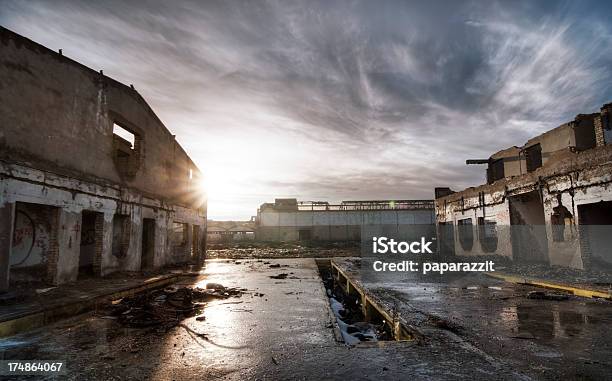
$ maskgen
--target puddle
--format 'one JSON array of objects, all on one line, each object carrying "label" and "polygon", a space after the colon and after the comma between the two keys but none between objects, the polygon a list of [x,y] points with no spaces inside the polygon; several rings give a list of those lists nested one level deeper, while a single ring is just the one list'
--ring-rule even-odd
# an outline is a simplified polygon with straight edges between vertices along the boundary
[{"label": "puddle", "polygon": [[29,342],[28,341],[9,339],[2,339],[4,340],[0,340],[0,351],[29,344]]},{"label": "puddle", "polygon": [[372,342],[394,340],[384,320],[381,316],[374,313],[368,318],[364,315],[359,296],[347,293],[335,280],[331,272],[330,261],[317,260],[320,275],[324,284],[331,309],[334,315],[343,340],[348,345],[355,345],[364,342]]}]

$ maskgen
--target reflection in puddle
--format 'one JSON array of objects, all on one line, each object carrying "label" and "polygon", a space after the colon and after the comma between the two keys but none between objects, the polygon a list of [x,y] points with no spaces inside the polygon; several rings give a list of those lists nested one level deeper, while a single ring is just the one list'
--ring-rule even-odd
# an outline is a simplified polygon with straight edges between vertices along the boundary
[{"label": "reflection in puddle", "polygon": [[519,333],[530,334],[540,339],[549,339],[560,336],[560,332],[556,330],[555,317],[553,311],[540,308],[541,307],[530,307],[516,306],[517,316],[517,329]]},{"label": "reflection in puddle", "polygon": [[[203,272],[206,276],[206,278],[196,283],[193,287],[206,288],[206,283],[218,283],[223,285],[228,286],[235,277],[235,270],[225,262],[219,261],[213,261],[205,263],[205,269]],[[234,274],[234,278],[230,277]]]},{"label": "reflection in puddle", "polygon": [[8,339],[2,339],[4,340],[0,340],[0,352],[14,347],[18,347],[30,343],[27,341]]},{"label": "reflection in puddle", "polygon": [[[236,312],[246,301],[241,300],[229,301],[219,299],[206,302],[198,321],[195,316],[188,318],[172,330],[170,334],[166,336],[161,344],[160,357],[165,360],[152,372],[151,379],[167,379],[168,372],[177,361],[198,364],[206,364],[207,369],[218,369],[223,374],[230,372],[226,360],[237,350],[241,350],[249,330],[252,325],[247,323],[248,318]],[[216,283],[227,286],[235,284],[236,279],[234,269],[223,261],[208,261],[204,272],[206,278],[188,286],[192,287],[205,288],[208,283]]]},{"label": "reflection in puddle", "polygon": [[499,315],[501,320],[510,330],[522,334],[524,338],[532,335],[534,339],[549,340],[555,338],[565,338],[578,336],[584,331],[585,326],[593,323],[589,317],[583,314],[572,311],[559,310],[559,306],[553,306],[549,309],[538,306],[525,306],[518,305],[503,308]]}]

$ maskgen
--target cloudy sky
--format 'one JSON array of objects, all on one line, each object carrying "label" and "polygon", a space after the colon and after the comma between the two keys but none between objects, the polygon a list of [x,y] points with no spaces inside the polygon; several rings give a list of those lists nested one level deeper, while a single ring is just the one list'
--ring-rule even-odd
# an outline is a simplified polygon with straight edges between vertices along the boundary
[{"label": "cloudy sky", "polygon": [[576,113],[596,112],[603,103],[612,101],[612,2],[512,1],[236,1],[149,1],[45,2],[0,0],[0,24],[64,54],[127,84],[134,84],[205,174],[209,195],[209,219],[248,219],[261,203],[280,197],[296,197],[302,200],[398,199],[433,198],[434,186],[449,186],[455,190],[484,182],[484,167],[464,165],[466,158],[485,158],[500,148],[523,144],[526,139],[573,118]]}]

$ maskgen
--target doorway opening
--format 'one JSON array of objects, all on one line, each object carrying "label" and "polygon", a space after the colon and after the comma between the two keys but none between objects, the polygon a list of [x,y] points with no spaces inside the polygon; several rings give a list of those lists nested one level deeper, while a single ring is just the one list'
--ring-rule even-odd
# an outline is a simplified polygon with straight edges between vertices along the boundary
[{"label": "doorway opening", "polygon": [[548,252],[548,242],[545,224],[545,218],[543,204],[538,191],[533,191],[523,194],[509,197],[509,201],[512,247],[513,259],[518,262],[528,262],[549,263]]},{"label": "doorway opening", "polygon": [[198,257],[200,252],[199,246],[200,236],[199,225],[192,225],[192,243],[191,256],[192,260],[197,260]]},{"label": "doorway opening", "polygon": [[141,265],[141,269],[152,269],[154,266],[155,238],[155,220],[150,218],[143,218],[142,244]]},{"label": "doorway opening", "polygon": [[581,241],[581,249],[583,261],[591,268],[604,268],[608,270],[612,268],[612,252],[610,248],[612,247],[612,201],[603,202],[578,205],[578,209]]},{"label": "doorway opening", "polygon": [[308,241],[312,239],[311,229],[300,229],[298,233],[299,237],[298,239],[301,241]]},{"label": "doorway opening", "polygon": [[9,253],[0,253],[9,255],[9,263],[10,281],[14,284],[22,281],[30,284],[46,281],[53,284],[57,270],[57,262],[56,257],[58,250],[57,234],[59,226],[59,209],[52,206],[31,203],[17,202],[15,207],[14,224],[12,246]]},{"label": "doorway opening", "polygon": [[82,214],[81,235],[79,258],[79,267],[78,278],[89,277],[96,275],[95,267],[98,250],[101,254],[102,242],[102,234],[103,214],[96,212],[83,210]]}]

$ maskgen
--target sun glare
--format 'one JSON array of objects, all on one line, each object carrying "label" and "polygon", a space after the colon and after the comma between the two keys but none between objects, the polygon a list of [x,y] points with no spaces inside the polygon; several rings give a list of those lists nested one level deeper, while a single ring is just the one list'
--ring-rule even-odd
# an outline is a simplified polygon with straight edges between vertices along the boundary
[{"label": "sun glare", "polygon": [[199,187],[202,192],[207,195],[209,202],[219,201],[229,198],[236,190],[236,184],[232,181],[232,177],[216,171],[210,171],[209,173],[205,174],[199,182]]}]

